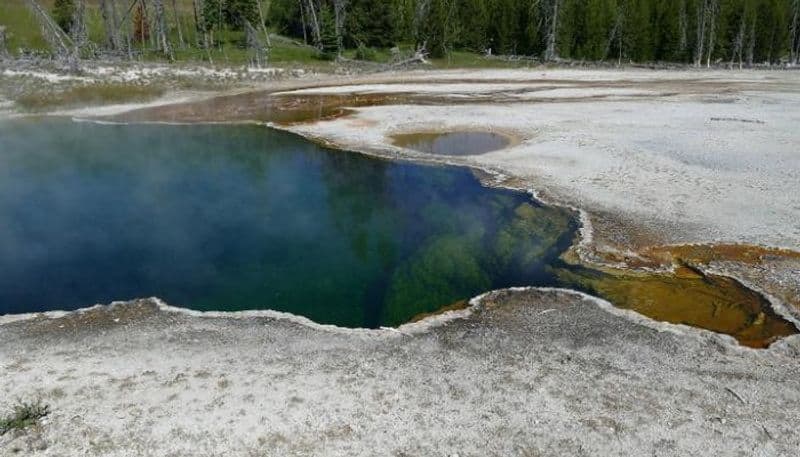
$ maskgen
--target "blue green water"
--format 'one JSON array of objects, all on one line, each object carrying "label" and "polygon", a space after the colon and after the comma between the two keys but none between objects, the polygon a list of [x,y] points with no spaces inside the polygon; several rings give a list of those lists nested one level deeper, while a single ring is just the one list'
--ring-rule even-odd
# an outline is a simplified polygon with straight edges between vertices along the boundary
[{"label": "blue green water", "polygon": [[29,120],[0,123],[0,314],[76,308],[118,300],[157,296],[173,305],[202,310],[274,309],[302,315],[319,322],[354,327],[396,325],[490,289],[518,285],[548,285],[556,282],[548,267],[572,241],[576,227],[573,216],[564,210],[539,206],[523,193],[484,188],[469,169],[385,161],[321,147],[295,136],[257,126],[134,126],[75,123],[64,120]]}]

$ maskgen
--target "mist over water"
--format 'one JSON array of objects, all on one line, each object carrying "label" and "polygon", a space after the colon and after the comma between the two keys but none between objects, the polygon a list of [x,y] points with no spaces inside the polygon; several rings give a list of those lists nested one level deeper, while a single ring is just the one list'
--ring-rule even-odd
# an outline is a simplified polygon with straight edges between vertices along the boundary
[{"label": "mist over water", "polygon": [[203,310],[275,309],[304,315],[318,322],[355,327],[394,325],[493,288],[521,285],[551,285],[558,281],[548,266],[572,242],[576,221],[566,210],[537,206],[523,193],[483,188],[468,169],[396,163],[322,148],[295,136],[256,126],[135,126],[74,123],[62,119],[0,122],[0,314],[76,308],[138,297],[157,296],[174,305]]}]

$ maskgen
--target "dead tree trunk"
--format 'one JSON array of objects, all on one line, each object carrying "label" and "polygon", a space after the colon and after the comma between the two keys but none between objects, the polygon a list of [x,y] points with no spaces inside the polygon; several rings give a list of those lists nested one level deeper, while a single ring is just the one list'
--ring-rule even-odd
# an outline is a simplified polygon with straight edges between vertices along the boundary
[{"label": "dead tree trunk", "polygon": [[7,50],[6,30],[5,26],[0,26],[0,61],[8,58],[9,54]]},{"label": "dead tree trunk", "polygon": [[413,56],[407,59],[401,60],[391,64],[386,68],[398,68],[407,67],[418,63],[425,64],[431,64],[427,59],[428,56],[425,44],[423,44],[419,47],[418,47]]},{"label": "dead tree trunk", "polygon": [[[213,45],[213,37],[210,37],[209,31],[211,27],[207,19],[199,8],[197,0],[193,0],[195,15],[195,30],[196,28],[198,46],[202,45],[203,49],[206,51],[206,56],[209,63],[213,64],[213,59],[211,53],[211,48]],[[202,34],[202,44],[200,42],[200,34]]]},{"label": "dead tree trunk", "polygon": [[426,31],[426,18],[429,16],[431,0],[417,0],[416,7],[411,25],[417,48],[423,49],[427,49],[428,35]]},{"label": "dead tree trunk", "polygon": [[198,5],[197,0],[192,0],[193,12],[195,36],[195,45],[198,47],[202,46],[203,44],[200,39],[200,35],[202,28],[199,9],[198,10]]},{"label": "dead tree trunk", "polygon": [[604,59],[609,57],[611,52],[612,47],[615,41],[617,42],[618,50],[618,66],[621,66],[621,62],[623,54],[623,49],[624,45],[623,38],[623,26],[625,15],[624,6],[620,3],[617,7],[615,21],[607,43]]},{"label": "dead tree trunk", "polygon": [[550,61],[557,59],[558,56],[557,51],[557,39],[558,27],[560,0],[550,0],[550,9],[548,17],[547,40],[545,55],[545,60]]},{"label": "dead tree trunk", "polygon": [[681,0],[679,14],[679,50],[683,53],[687,50],[688,46],[688,21],[686,7],[686,0]]},{"label": "dead tree trunk", "polygon": [[156,32],[158,36],[159,50],[172,61],[174,61],[174,54],[167,33],[165,11],[164,9],[163,0],[154,0],[154,10],[156,25]]},{"label": "dead tree trunk", "polygon": [[71,21],[70,34],[71,38],[77,47],[80,49],[84,48],[88,44],[88,40],[85,17],[85,0],[77,0]]},{"label": "dead tree trunk", "polygon": [[707,68],[709,68],[714,50],[716,34],[716,30],[718,10],[718,5],[717,0],[709,0],[707,33],[708,33],[707,58]]},{"label": "dead tree trunk", "polygon": [[271,48],[271,43],[268,31],[265,24],[265,16],[263,11],[262,4],[261,0],[257,0],[257,4],[259,16],[259,29],[264,34],[265,44],[267,49]]},{"label": "dead tree trunk", "polygon": [[116,25],[111,7],[111,3],[115,0],[100,0],[99,8],[103,22],[103,26],[106,36],[106,44],[108,48],[114,51],[118,51],[121,48]]},{"label": "dead tree trunk", "polygon": [[790,52],[791,61],[796,65],[800,63],[800,0],[793,0],[792,5],[791,39],[791,54]]},{"label": "dead tree trunk", "polygon": [[181,22],[177,6],[176,0],[172,0],[172,5],[175,24],[178,34],[178,40],[180,48],[183,49],[185,48],[185,43],[183,35]]},{"label": "dead tree trunk", "polygon": [[26,0],[26,4],[36,18],[42,32],[43,36],[50,46],[57,57],[65,62],[74,70],[78,70],[78,63],[79,55],[75,46],[71,39],[55,22],[36,0]]},{"label": "dead tree trunk", "polygon": [[[223,54],[223,58],[227,59],[224,48],[223,37],[223,32],[225,29],[225,23],[223,15],[223,1],[219,1],[218,4],[217,25],[216,27],[218,31],[218,41],[219,49]],[[212,27],[211,35],[212,43],[214,42],[213,29]]]},{"label": "dead tree trunk", "polygon": [[309,15],[310,23],[312,30],[312,37],[314,41],[314,46],[320,50],[322,49],[322,45],[321,30],[315,5],[313,0],[306,0],[307,9],[307,14]]},{"label": "dead tree trunk", "polygon": [[250,65],[260,69],[266,60],[265,46],[259,37],[259,33],[248,20],[245,20],[244,27],[245,25],[246,39],[247,45],[250,55]]},{"label": "dead tree trunk", "polygon": [[117,0],[108,0],[108,4],[110,5],[110,9],[111,21],[113,25],[113,29],[119,39],[119,33],[120,27],[118,14],[117,9]]},{"label": "dead tree trunk", "polygon": [[752,67],[754,62],[754,56],[756,40],[755,27],[756,29],[756,20],[751,20],[749,36],[748,50],[747,59],[747,63],[748,67]]},{"label": "dead tree trunk", "polygon": [[125,25],[125,19],[120,17],[117,5],[118,0],[109,0],[111,8],[111,16],[115,35],[118,41],[118,48],[120,51],[127,52],[128,58],[132,60],[132,46],[130,34],[128,29]]},{"label": "dead tree trunk", "polygon": [[118,34],[124,42],[124,47],[129,60],[133,60],[133,46],[131,34],[132,32],[132,21],[129,25],[128,17],[136,0],[134,0],[121,18],[119,15],[116,6],[117,0],[112,0],[113,11]]},{"label": "dead tree trunk", "polygon": [[337,44],[337,54],[341,57],[344,46],[343,40],[344,30],[344,25],[346,17],[346,9],[348,0],[333,0],[334,9],[335,29]]},{"label": "dead tree trunk", "polygon": [[[158,49],[160,45],[158,33],[153,31],[157,31],[157,19],[155,14],[151,14],[148,10],[147,16],[148,22],[148,27],[151,32],[150,35],[150,49]],[[147,0],[142,0],[143,5],[147,5]]]},{"label": "dead tree trunk", "polygon": [[697,18],[697,34],[695,46],[694,61],[695,67],[699,67],[701,64],[705,50],[707,17],[708,1],[710,0],[704,0],[698,3]]},{"label": "dead tree trunk", "polygon": [[739,69],[742,69],[743,64],[743,60],[742,58],[746,25],[746,11],[743,10],[741,14],[739,29],[732,45],[732,49],[730,61],[730,68],[733,68],[735,62],[738,56],[738,61]]},{"label": "dead tree trunk", "polygon": [[299,0],[300,4],[301,21],[302,27],[303,32],[304,44],[308,45],[307,26],[305,15],[305,4],[304,0]]}]

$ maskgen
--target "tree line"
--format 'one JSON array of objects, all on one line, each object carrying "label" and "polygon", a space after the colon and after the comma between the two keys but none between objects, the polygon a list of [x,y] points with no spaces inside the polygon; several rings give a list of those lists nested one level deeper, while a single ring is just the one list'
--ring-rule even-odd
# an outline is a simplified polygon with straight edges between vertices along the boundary
[{"label": "tree line", "polygon": [[[40,24],[43,36],[55,54],[72,60],[87,54],[110,53],[133,58],[135,53],[147,50],[159,52],[174,61],[176,49],[204,49],[208,51],[220,46],[233,35],[241,46],[253,51],[251,62],[261,64],[270,48],[270,36],[266,27],[267,20],[263,10],[264,0],[94,0],[92,7],[101,19],[100,27],[104,36],[100,43],[90,40],[87,31],[87,18],[89,5],[87,0],[55,0],[51,12],[45,12],[37,0],[24,0]],[[190,12],[187,16],[185,9],[189,1]],[[211,52],[206,54],[211,61]]]},{"label": "tree line", "polygon": [[321,48],[335,43],[324,43],[324,35],[335,35],[338,48],[364,46],[387,47],[401,42],[423,46],[434,56],[442,56],[453,50],[466,50],[492,54],[537,56],[544,60],[557,59],[684,62],[699,65],[724,62],[739,65],[752,65],[756,63],[778,63],[785,60],[797,63],[800,56],[800,0],[273,0],[269,20],[272,26],[287,34],[305,38]]},{"label": "tree line", "polygon": [[[691,63],[697,66],[719,64],[750,66],[755,64],[800,63],[800,0],[191,0],[191,24],[183,24],[175,0],[99,0],[98,4],[106,33],[105,48],[123,51],[144,42],[167,55],[172,55],[177,35],[177,45],[211,49],[227,31],[240,31],[242,45],[266,55],[271,44],[268,29],[301,40],[318,49],[320,55],[336,57],[349,48],[389,48],[399,45],[411,45],[435,57],[441,57],[457,49],[495,55],[532,56],[546,61],[565,59],[597,61],[642,62],[658,61]],[[52,13],[55,23],[76,46],[85,43],[85,0],[56,0]],[[182,31],[193,28],[193,41]]]}]

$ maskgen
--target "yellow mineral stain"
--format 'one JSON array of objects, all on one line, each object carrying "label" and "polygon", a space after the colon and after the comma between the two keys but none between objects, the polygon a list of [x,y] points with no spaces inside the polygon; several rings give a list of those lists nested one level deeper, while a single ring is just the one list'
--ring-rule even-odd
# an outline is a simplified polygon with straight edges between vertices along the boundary
[{"label": "yellow mineral stain", "polygon": [[780,338],[799,332],[793,324],[774,312],[766,298],[729,277],[704,273],[688,266],[681,266],[672,273],[651,273],[609,269],[595,270],[583,267],[557,270],[559,278],[584,290],[589,290],[620,308],[633,310],[655,320],[697,327],[733,336],[740,344],[755,348],[764,348]]},{"label": "yellow mineral stain", "polygon": [[466,309],[469,305],[469,300],[460,300],[456,302],[438,309],[438,310],[433,312],[427,313],[421,313],[413,316],[409,322],[418,322],[432,316],[440,315],[450,311],[453,311]]},{"label": "yellow mineral stain", "polygon": [[[109,119],[131,122],[151,121],[197,123],[208,122],[267,122],[285,126],[333,119],[353,114],[354,108],[392,104],[410,103],[412,96],[408,94],[307,94],[299,95],[264,92],[250,92],[212,98],[205,100],[140,109],[109,117]],[[413,97],[416,103],[431,103],[423,97]]]},{"label": "yellow mineral stain", "polygon": [[642,255],[654,259],[662,259],[670,258],[678,261],[689,262],[697,264],[708,264],[715,261],[735,261],[750,264],[760,264],[765,258],[774,257],[780,257],[800,259],[800,252],[777,248],[772,248],[741,244],[706,244],[698,245],[657,246],[644,249]]}]

